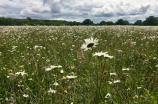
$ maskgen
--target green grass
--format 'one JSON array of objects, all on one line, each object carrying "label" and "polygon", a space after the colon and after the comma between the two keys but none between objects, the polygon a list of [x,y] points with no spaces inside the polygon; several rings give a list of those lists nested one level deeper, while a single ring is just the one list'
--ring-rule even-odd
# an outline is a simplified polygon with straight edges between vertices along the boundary
[{"label": "green grass", "polygon": [[[104,26],[98,27],[92,26],[60,27],[35,26],[35,27],[28,26],[20,27],[11,27],[8,26],[4,27],[0,27],[0,102],[3,104],[8,104],[12,103],[17,104],[69,104],[73,102],[75,104],[130,104],[157,104],[158,102],[158,46],[157,48],[158,40],[158,27],[148,27],[126,26]],[[97,46],[91,50],[85,51],[80,48],[84,42],[84,39],[90,38],[91,36],[99,40]],[[115,57],[111,59],[103,57],[97,57],[92,55],[96,52],[108,52],[109,55]],[[61,65],[63,68],[56,68],[49,71],[45,70],[52,65]],[[77,78],[71,79],[64,79],[68,75],[72,75],[77,76]],[[16,75],[17,72],[21,72],[25,70],[24,76]],[[57,91],[55,93],[49,93],[50,88]],[[110,76],[110,73],[115,73],[115,76]],[[53,85],[56,81],[59,85],[57,86]],[[23,97],[24,93],[28,95],[28,97]],[[117,80],[121,81],[117,83],[112,83]],[[121,70],[124,68],[129,68],[129,70]],[[105,97],[109,92],[110,97]],[[39,47],[35,48],[35,46],[41,46]],[[60,73],[62,69],[64,72]]]}]

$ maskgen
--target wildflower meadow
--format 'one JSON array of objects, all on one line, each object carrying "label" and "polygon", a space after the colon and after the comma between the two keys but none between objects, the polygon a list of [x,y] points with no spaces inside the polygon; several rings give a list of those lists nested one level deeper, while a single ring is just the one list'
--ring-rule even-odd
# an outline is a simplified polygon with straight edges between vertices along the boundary
[{"label": "wildflower meadow", "polygon": [[158,42],[158,27],[150,26],[152,27],[136,26],[58,26],[1,26],[0,29],[0,104],[158,104],[158,48],[157,46]]}]

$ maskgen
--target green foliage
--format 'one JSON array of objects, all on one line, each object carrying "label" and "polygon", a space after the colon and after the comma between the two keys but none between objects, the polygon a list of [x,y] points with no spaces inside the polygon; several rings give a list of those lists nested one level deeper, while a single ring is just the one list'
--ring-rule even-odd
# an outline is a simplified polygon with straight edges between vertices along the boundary
[{"label": "green foliage", "polygon": [[9,26],[7,25],[12,26],[16,26],[29,25],[33,26],[37,25],[41,25],[54,26],[62,26],[66,25],[75,26],[81,25],[81,23],[80,22],[76,22],[76,21],[71,22],[60,20],[42,20],[32,19],[29,17],[28,17],[25,19],[18,19],[8,18],[0,17],[0,25],[3,26]]},{"label": "green foliage", "polygon": [[143,24],[142,20],[138,20],[133,24],[136,25],[143,25]]},{"label": "green foliage", "polygon": [[85,25],[93,25],[93,21],[92,21],[89,19],[85,19],[82,24]]},{"label": "green foliage", "polygon": [[147,20],[141,21],[143,20],[138,20],[133,24],[128,22],[127,20],[119,19],[114,23],[111,21],[101,21],[100,23],[96,23],[96,24],[92,21],[89,19],[85,19],[82,23],[80,22],[72,21],[56,20],[41,20],[33,19],[30,17],[25,18],[27,19],[20,19],[8,18],[0,17],[0,26],[20,26],[24,25],[39,26],[37,25],[41,26],[45,25],[46,26],[68,26],[66,25],[71,26],[87,25],[97,25],[95,26],[102,25],[140,25],[144,26],[142,25],[147,26],[158,26],[158,17],[150,16],[147,18],[145,19]]},{"label": "green foliage", "polygon": [[115,25],[129,25],[129,22],[127,20],[119,19],[120,20],[116,21]]},{"label": "green foliage", "polygon": [[100,24],[101,25],[106,25],[106,22],[105,21],[101,21]]},{"label": "green foliage", "polygon": [[[157,104],[158,100],[158,53],[157,55],[158,50],[157,46],[158,42],[157,27],[152,26],[150,27],[140,26],[142,27],[134,26],[76,26],[72,27],[68,26],[27,26],[0,26],[0,102],[3,104],[12,104],[10,103],[19,104],[69,104],[72,102],[75,104],[134,104]],[[92,46],[93,44],[92,38],[88,41],[93,49],[85,51],[81,49],[85,39],[90,38],[91,36],[98,40],[98,44],[94,43],[95,47]],[[109,58],[101,56],[93,55],[97,52],[106,52],[114,58]],[[78,76],[73,79],[66,78],[67,75]],[[59,68],[53,68],[52,70],[46,71],[51,65]],[[25,71],[24,76],[20,75],[17,75],[17,72],[22,72]],[[50,88],[56,91],[55,93],[49,93]],[[56,81],[59,85],[55,86]],[[60,69],[58,65],[62,66]],[[23,95],[25,94],[29,97]]]},{"label": "green foliage", "polygon": [[145,21],[143,21],[144,26],[145,25],[156,26],[158,26],[158,17],[150,16],[148,18],[147,17]]}]

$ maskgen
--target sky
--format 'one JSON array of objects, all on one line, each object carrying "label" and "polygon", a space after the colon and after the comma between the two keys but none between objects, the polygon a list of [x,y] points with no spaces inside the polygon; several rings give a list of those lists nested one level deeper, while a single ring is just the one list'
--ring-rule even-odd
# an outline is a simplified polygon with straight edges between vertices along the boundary
[{"label": "sky", "polygon": [[99,23],[102,21],[111,21],[115,22],[119,19],[122,19],[127,20],[131,23],[133,23],[137,20],[145,20],[147,17],[152,16],[158,17],[158,4],[157,0],[0,0],[0,17],[12,18],[27,19],[25,18],[30,17],[33,19],[39,19],[54,20],[58,20],[75,21],[82,22],[86,19],[90,19],[91,20],[95,23]]}]

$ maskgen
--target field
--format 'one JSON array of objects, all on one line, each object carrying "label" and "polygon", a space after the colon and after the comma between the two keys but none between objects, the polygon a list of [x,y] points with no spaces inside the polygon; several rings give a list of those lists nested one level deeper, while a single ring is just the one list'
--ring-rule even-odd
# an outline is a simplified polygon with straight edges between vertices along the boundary
[{"label": "field", "polygon": [[77,27],[65,26],[58,27],[52,26],[49,27],[45,26],[28,26],[16,27],[7,26],[5,27],[1,26],[0,29],[0,103],[3,104],[158,104],[158,46],[157,48],[158,41],[158,27],[117,26],[75,26]]}]

